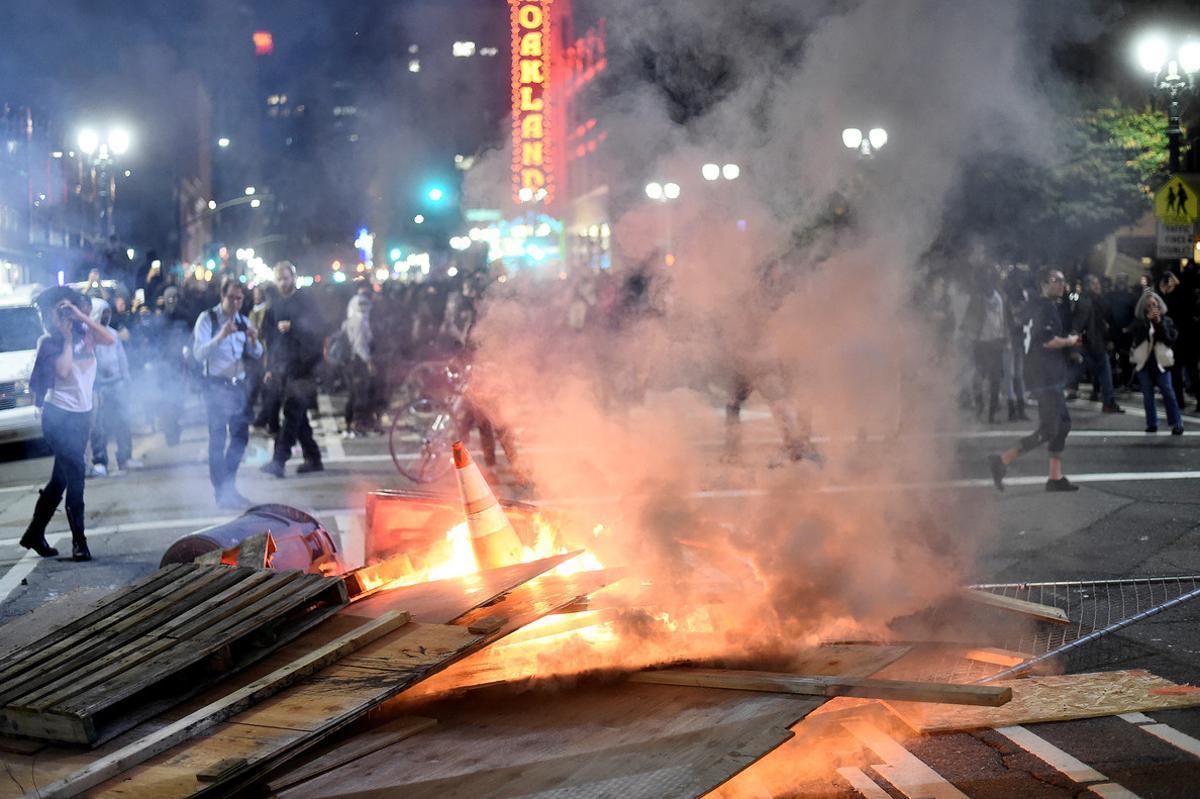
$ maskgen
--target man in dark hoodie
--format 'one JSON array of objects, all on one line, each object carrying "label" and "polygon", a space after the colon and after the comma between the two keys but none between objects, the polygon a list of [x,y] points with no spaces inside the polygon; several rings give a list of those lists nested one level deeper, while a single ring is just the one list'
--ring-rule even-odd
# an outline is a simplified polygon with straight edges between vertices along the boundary
[{"label": "man in dark hoodie", "polygon": [[316,370],[323,357],[324,332],[320,313],[311,297],[297,287],[295,267],[287,260],[276,265],[274,272],[279,298],[272,302],[264,317],[263,332],[270,355],[268,371],[264,378],[266,384],[274,383],[283,398],[283,423],[275,441],[274,456],[260,470],[282,478],[294,444],[299,441],[305,461],[297,469],[297,473],[323,471],[321,452],[315,441],[307,413],[316,407]]}]

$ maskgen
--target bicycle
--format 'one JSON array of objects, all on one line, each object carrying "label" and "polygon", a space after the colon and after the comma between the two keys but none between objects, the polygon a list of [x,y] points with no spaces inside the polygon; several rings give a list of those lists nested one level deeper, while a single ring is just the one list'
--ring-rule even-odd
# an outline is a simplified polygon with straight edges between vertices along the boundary
[{"label": "bicycle", "polygon": [[[453,443],[462,437],[467,405],[465,395],[471,366],[449,361],[422,378],[428,381],[423,383],[415,398],[394,413],[389,432],[389,451],[396,469],[400,474],[417,483],[435,482],[448,474],[453,467],[451,451]],[[426,361],[421,367],[433,366]]]}]

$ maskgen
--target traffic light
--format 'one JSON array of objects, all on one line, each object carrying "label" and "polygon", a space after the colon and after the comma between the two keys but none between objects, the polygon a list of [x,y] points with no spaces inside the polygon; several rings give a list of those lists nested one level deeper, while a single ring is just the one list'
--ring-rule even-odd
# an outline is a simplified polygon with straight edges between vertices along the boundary
[{"label": "traffic light", "polygon": [[440,186],[434,185],[429,187],[426,193],[427,198],[434,203],[440,203],[445,197],[445,190]]}]

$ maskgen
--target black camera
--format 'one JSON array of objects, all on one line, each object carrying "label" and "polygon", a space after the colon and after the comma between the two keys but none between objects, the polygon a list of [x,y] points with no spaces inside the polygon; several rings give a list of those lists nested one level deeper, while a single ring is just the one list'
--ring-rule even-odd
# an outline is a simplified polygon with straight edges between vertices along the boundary
[{"label": "black camera", "polygon": [[86,335],[88,328],[82,321],[76,320],[72,312],[72,308],[65,305],[57,307],[57,312],[60,320],[72,320],[72,331],[74,338],[79,339]]}]

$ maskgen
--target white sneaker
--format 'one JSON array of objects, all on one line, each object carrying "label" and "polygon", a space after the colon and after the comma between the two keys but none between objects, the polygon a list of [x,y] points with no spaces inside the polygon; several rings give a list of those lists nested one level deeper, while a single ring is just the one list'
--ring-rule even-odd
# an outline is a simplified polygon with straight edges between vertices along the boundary
[{"label": "white sneaker", "polygon": [[131,458],[124,463],[120,467],[122,471],[134,471],[144,469],[144,464],[139,460]]},{"label": "white sneaker", "polygon": [[97,463],[92,465],[90,473],[93,476],[100,477],[104,477],[108,476],[108,471],[106,465]]}]

